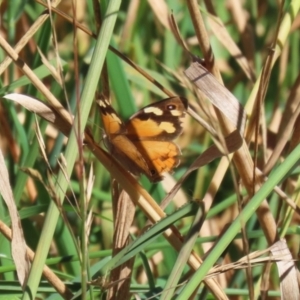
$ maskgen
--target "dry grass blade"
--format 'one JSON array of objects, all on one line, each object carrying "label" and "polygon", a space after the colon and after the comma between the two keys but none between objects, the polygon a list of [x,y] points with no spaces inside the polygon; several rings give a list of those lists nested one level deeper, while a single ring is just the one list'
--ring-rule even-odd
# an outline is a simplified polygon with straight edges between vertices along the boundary
[{"label": "dry grass blade", "polygon": [[169,20],[170,22],[170,29],[172,32],[179,45],[182,47],[187,54],[192,55],[189,50],[187,45],[183,38],[182,38],[177,24],[174,16],[173,13],[170,16]]},{"label": "dry grass blade", "polygon": [[[207,278],[214,277],[212,276],[217,276],[221,273],[229,271],[235,269],[244,269],[250,266],[252,267],[266,263],[275,262],[279,270],[279,265],[285,266],[282,268],[282,272],[279,273],[281,274],[285,273],[283,271],[289,272],[294,266],[294,262],[290,253],[284,240],[280,240],[270,247],[268,249],[259,251],[255,251],[239,259],[238,261],[224,265],[217,265],[212,268],[208,273]],[[261,257],[262,256],[270,252],[273,254],[271,256],[267,256]],[[295,287],[295,281],[290,287]],[[297,298],[287,298],[290,299],[299,299]],[[297,280],[295,276],[296,285],[297,284]],[[296,276],[295,272],[293,275]]]},{"label": "dry grass blade", "polygon": [[51,74],[58,84],[62,87],[63,85],[63,80],[60,72],[57,71],[54,67],[48,60],[44,55],[40,49],[38,47],[37,49],[41,57],[42,61],[42,62],[47,68]]},{"label": "dry grass blade", "polygon": [[220,84],[214,76],[198,62],[194,62],[185,72],[190,81],[194,83],[201,92],[205,94],[214,106],[228,118],[235,128],[239,130],[242,136],[244,131],[246,118],[243,107],[239,102],[224,86]]},{"label": "dry grass blade", "polygon": [[299,299],[300,297],[298,282],[297,277],[297,270],[294,263],[292,256],[288,247],[285,240],[280,240],[272,246],[270,250],[274,256],[281,257],[280,261],[276,262],[279,274],[280,282],[281,295],[282,299],[286,300],[291,299]]},{"label": "dry grass blade", "polygon": [[89,178],[88,176],[86,191],[88,204],[90,201],[93,189],[95,178],[95,176],[93,166],[92,164],[89,172]]},{"label": "dry grass blade", "polygon": [[[54,274],[52,270],[48,267],[44,265],[43,271],[43,275],[56,290],[64,299],[70,299],[74,298],[72,293],[67,287],[59,278],[58,276]],[[0,231],[7,239],[11,241],[12,239],[12,233],[9,227],[4,223],[0,220]],[[32,263],[35,254],[31,249],[27,247],[26,249],[28,258]]]},{"label": "dry grass blade", "polygon": [[248,78],[254,81],[255,78],[254,71],[250,65],[249,65],[247,60],[228,32],[226,28],[220,19],[220,18],[210,15],[209,16],[208,20],[211,28],[215,35],[218,39],[230,53],[236,60],[237,62]]},{"label": "dry grass blade", "polygon": [[35,113],[46,120],[51,123],[59,129],[64,135],[68,136],[71,129],[71,125],[62,118],[60,114],[58,114],[56,110],[49,105],[46,104],[39,100],[29,96],[20,94],[12,93],[14,94],[9,94],[3,97],[4,98],[15,102],[21,105],[28,110],[34,113]]},{"label": "dry grass blade", "polygon": [[[119,196],[118,192],[114,193],[113,200],[115,204],[113,207],[115,208],[114,215],[115,224],[114,228],[113,247],[113,255],[115,255],[120,251],[127,245],[129,244],[130,240],[129,230],[134,220],[135,210],[135,205],[131,200],[128,194],[123,190]],[[125,263],[111,271],[110,276],[110,282],[118,282],[118,283],[109,288],[108,295],[107,299],[116,299],[115,297],[126,300],[130,298],[130,280],[134,261],[134,257]],[[117,185],[117,182],[114,182],[114,185]],[[119,188],[116,186],[115,191]]]},{"label": "dry grass blade", "polygon": [[12,58],[15,63],[20,69],[28,78],[37,89],[38,90],[44,95],[51,104],[58,114],[60,114],[71,124],[72,122],[70,114],[63,108],[61,104],[38,77],[35,74],[29,67],[20,57],[1,35],[0,36],[0,45],[7,54]]},{"label": "dry grass blade", "polygon": [[0,150],[0,193],[7,206],[11,222],[12,230],[12,238],[11,247],[12,255],[14,262],[17,267],[16,271],[17,271],[18,278],[21,285],[24,286],[26,282],[29,270],[29,262],[26,251],[26,244],[24,238],[21,222],[19,216],[13,196],[9,180],[9,176],[1,149]]},{"label": "dry grass blade", "polygon": [[228,9],[232,15],[232,19],[237,28],[238,32],[239,32],[242,45],[241,47],[244,54],[247,60],[247,63],[252,67],[254,67],[255,50],[255,44],[254,42],[255,38],[254,29],[249,21],[250,17],[249,12],[242,2],[238,2],[234,0],[230,0],[226,2]]},{"label": "dry grass blade", "polygon": [[198,2],[195,0],[188,0],[187,4],[192,21],[199,45],[202,51],[204,56],[204,60],[207,64],[207,68],[211,71],[211,73],[218,77],[219,81],[222,82],[222,79],[218,69],[215,63],[214,62],[214,54],[213,54],[209,39],[205,26],[204,21],[201,14],[198,6]]},{"label": "dry grass blade", "polygon": [[264,167],[264,174],[268,174],[272,168],[276,163],[288,141],[291,133],[296,134],[298,133],[295,129],[295,123],[296,123],[300,113],[300,74],[294,84],[292,88],[290,96],[289,96],[284,114],[283,114],[279,130],[277,136],[277,142],[275,147],[269,159]]},{"label": "dry grass blade", "polygon": [[35,116],[36,132],[36,136],[39,144],[41,153],[45,162],[46,162],[48,169],[51,170],[51,167],[49,161],[47,157],[46,150],[46,146],[43,137],[42,133],[41,133],[39,125],[37,121],[36,114]]},{"label": "dry grass blade", "polygon": [[[40,28],[43,24],[49,17],[49,14],[45,13],[44,13],[40,15],[40,16],[21,39],[19,40],[14,49],[14,53],[19,53],[23,48],[29,41]],[[13,60],[12,58],[7,56],[4,60],[0,65],[0,75],[6,70],[9,65]],[[51,6],[55,7],[62,1],[60,0],[55,0],[51,2]],[[47,6],[47,4],[44,5]]]}]

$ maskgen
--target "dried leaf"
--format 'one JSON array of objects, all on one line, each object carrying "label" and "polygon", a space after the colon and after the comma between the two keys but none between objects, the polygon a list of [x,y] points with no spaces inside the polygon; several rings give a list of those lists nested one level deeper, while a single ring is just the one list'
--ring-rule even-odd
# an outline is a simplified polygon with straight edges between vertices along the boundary
[{"label": "dried leaf", "polygon": [[299,288],[297,278],[297,271],[291,254],[284,239],[281,239],[272,246],[270,250],[275,257],[281,256],[280,260],[276,262],[279,274],[280,282],[281,295],[281,299],[285,300],[292,299],[300,299]]},{"label": "dried leaf", "polygon": [[195,84],[198,89],[210,100],[212,104],[222,112],[240,132],[243,136],[245,125],[246,116],[243,107],[230,91],[220,84],[216,78],[206,69],[198,62],[195,62],[184,72],[191,82]]},{"label": "dried leaf", "polygon": [[[133,222],[135,213],[135,206],[127,193],[123,190],[120,195],[116,195],[115,193],[113,201],[115,218],[114,216],[115,223],[114,226],[115,228],[113,240],[113,256],[114,256],[130,243],[130,239],[129,230]],[[131,278],[134,260],[134,257],[129,260],[123,264],[112,270],[110,276],[110,282],[118,282],[118,284],[114,285],[109,289],[107,299],[116,299],[116,297],[119,299],[130,299],[130,278]]]},{"label": "dried leaf", "polygon": [[29,270],[29,262],[26,251],[26,246],[19,216],[13,196],[9,180],[9,176],[1,149],[0,150],[0,193],[7,206],[12,226],[12,243],[11,247],[12,251],[12,255],[16,268],[18,278],[21,285],[25,286]]}]

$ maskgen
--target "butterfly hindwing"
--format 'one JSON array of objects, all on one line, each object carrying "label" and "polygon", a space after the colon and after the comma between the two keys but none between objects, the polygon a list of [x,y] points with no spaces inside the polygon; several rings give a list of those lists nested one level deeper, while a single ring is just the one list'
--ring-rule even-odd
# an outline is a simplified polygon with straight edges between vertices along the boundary
[{"label": "butterfly hindwing", "polygon": [[173,168],[177,167],[180,161],[179,157],[181,153],[180,148],[174,142],[164,141],[147,141],[144,140],[140,141],[132,142],[139,150],[143,157],[148,160],[149,169],[152,170],[152,177],[156,174],[161,174],[167,172],[171,172]]},{"label": "butterfly hindwing", "polygon": [[188,104],[186,99],[181,97],[172,97],[147,106],[134,114],[125,124],[120,118],[107,100],[99,100],[98,102],[105,131],[105,139],[111,154],[119,160],[128,171],[136,175],[143,173],[148,177],[150,181],[155,182],[162,180],[162,173],[172,171],[179,163],[180,149],[172,140],[182,133],[182,121],[186,113]]}]

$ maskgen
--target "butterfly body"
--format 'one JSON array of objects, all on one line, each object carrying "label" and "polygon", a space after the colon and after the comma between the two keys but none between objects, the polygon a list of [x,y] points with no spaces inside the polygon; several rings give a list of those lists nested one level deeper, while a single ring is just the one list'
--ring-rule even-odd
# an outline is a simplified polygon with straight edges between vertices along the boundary
[{"label": "butterfly body", "polygon": [[101,115],[105,132],[105,139],[111,154],[118,159],[128,171],[136,175],[143,173],[148,177],[150,181],[155,182],[162,180],[162,173],[169,172],[179,164],[179,156],[181,153],[180,149],[172,140],[182,133],[182,121],[186,113],[188,104],[186,99],[181,97],[171,97],[147,106],[142,109],[133,115],[127,122],[123,122],[119,117],[108,101],[102,99],[98,101],[100,107]]}]

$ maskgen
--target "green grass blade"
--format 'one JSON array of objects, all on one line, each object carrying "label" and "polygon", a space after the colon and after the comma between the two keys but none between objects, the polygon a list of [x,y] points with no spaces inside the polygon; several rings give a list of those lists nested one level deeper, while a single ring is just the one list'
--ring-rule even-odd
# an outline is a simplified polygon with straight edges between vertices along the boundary
[{"label": "green grass blade", "polygon": [[197,239],[201,227],[205,218],[205,211],[203,203],[199,203],[199,207],[198,207],[196,215],[192,224],[189,232],[185,239],[185,242],[178,256],[171,273],[168,278],[166,286],[165,286],[160,299],[163,300],[167,300],[171,299],[173,295],[185,266]]}]

